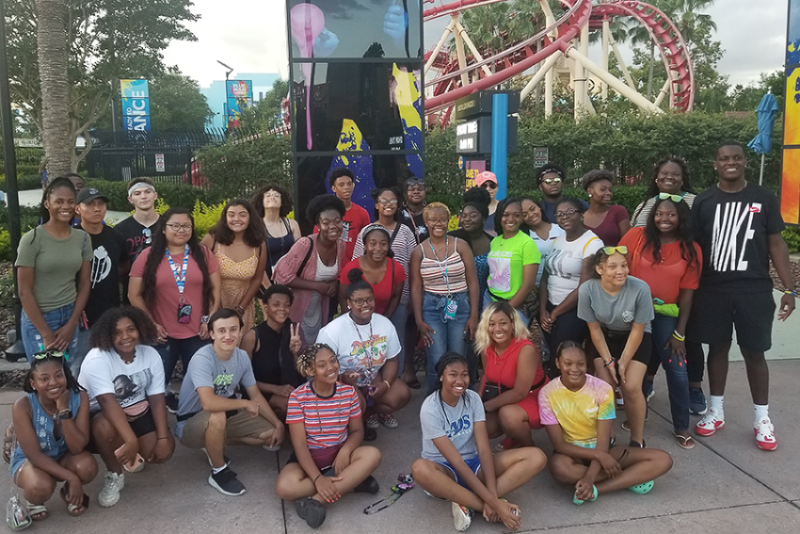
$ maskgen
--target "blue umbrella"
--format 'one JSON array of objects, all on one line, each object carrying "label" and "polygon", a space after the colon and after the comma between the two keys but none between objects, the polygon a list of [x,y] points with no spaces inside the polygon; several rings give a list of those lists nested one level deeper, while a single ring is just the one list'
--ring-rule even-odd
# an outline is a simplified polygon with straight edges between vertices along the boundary
[{"label": "blue umbrella", "polygon": [[776,115],[779,109],[775,96],[768,92],[761,100],[756,110],[758,118],[758,133],[755,138],[747,145],[757,153],[762,154],[759,184],[763,184],[763,179],[765,155],[770,152],[772,143],[771,137]]}]

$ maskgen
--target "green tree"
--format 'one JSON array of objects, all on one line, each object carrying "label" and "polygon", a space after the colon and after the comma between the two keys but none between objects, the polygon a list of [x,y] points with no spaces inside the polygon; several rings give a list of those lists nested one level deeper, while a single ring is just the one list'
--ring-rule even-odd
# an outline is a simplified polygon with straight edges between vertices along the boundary
[{"label": "green tree", "polygon": [[152,129],[157,130],[203,130],[206,124],[213,117],[213,113],[209,107],[205,96],[200,93],[198,83],[194,80],[181,74],[177,68],[171,68],[168,72],[155,79],[150,85],[150,104]]},{"label": "green tree", "polygon": [[242,126],[260,132],[268,132],[273,129],[282,126],[282,100],[288,96],[290,85],[288,80],[277,79],[273,83],[272,87],[264,96],[264,97],[251,108],[245,111],[242,120]]},{"label": "green tree", "polygon": [[[121,78],[156,78],[165,71],[163,52],[171,40],[195,40],[194,35],[185,27],[185,23],[197,20],[198,16],[189,11],[193,3],[188,0],[36,0],[9,0],[7,4],[9,74],[13,101],[31,123],[35,124],[45,140],[56,126],[44,120],[43,111],[51,106],[67,106],[68,112],[58,127],[69,129],[69,140],[59,137],[62,150],[69,150],[71,158],[69,166],[73,171],[91,148],[91,141],[80,154],[72,150],[76,138],[86,132],[109,112],[114,80]],[[50,59],[37,54],[36,38],[41,15],[51,11],[40,11],[44,7],[60,10],[52,20],[59,19],[62,44],[60,51],[67,53],[67,69],[60,71],[58,83],[66,86],[68,94],[56,96],[62,103],[53,103],[53,96],[42,89],[40,78],[47,70]],[[50,165],[57,165],[51,158]]]}]

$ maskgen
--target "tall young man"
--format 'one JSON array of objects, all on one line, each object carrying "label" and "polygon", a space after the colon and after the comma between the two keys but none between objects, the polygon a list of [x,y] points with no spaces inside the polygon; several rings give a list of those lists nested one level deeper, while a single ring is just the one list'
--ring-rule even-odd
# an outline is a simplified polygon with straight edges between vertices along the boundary
[{"label": "tall young man", "polygon": [[755,413],[754,431],[758,448],[774,451],[778,446],[769,414],[769,373],[764,353],[771,348],[771,335],[774,312],[773,284],[769,271],[770,258],[787,292],[781,296],[778,320],[786,320],[795,308],[795,291],[787,247],[781,235],[784,226],[777,199],[770,191],[746,180],[746,159],[743,146],[734,140],[720,144],[715,154],[714,166],[718,176],[718,183],[697,196],[692,209],[695,234],[703,251],[703,270],[699,288],[695,293],[692,312],[686,335],[690,340],[709,344],[708,369],[710,388],[709,411],[697,424],[696,431],[700,436],[711,436],[725,426],[723,401],[728,369],[728,360],[734,326],[738,343],[745,362]]},{"label": "tall young man", "polygon": [[354,176],[351,170],[344,167],[340,167],[332,170],[329,179],[330,186],[334,194],[344,203],[346,210],[345,216],[343,218],[343,230],[341,238],[346,242],[345,256],[348,260],[352,259],[353,252],[355,247],[355,240],[363,228],[370,224],[371,220],[367,211],[359,205],[354,203],[351,198],[355,187]]},{"label": "tall young man", "polygon": [[[544,208],[544,212],[548,220],[552,223],[556,223],[555,215],[555,211],[563,197],[562,193],[566,175],[565,171],[560,166],[550,163],[543,166],[536,171],[536,178],[538,187],[543,192]],[[588,204],[583,200],[579,199],[584,211],[588,209]]]},{"label": "tall young man", "polygon": [[[159,215],[155,210],[155,204],[158,196],[153,183],[149,178],[143,177],[132,180],[128,188],[128,200],[134,207],[133,215],[125,219],[114,227],[121,233],[125,241],[125,250],[129,261],[131,265],[143,250],[151,245],[156,224],[159,220]],[[127,304],[128,280],[127,275],[123,280],[123,299]]]},{"label": "tall young man", "polygon": [[[243,321],[236,311],[222,308],[212,315],[209,321],[209,332],[214,344],[204,346],[192,357],[181,388],[175,434],[186,447],[205,450],[212,470],[208,480],[210,485],[225,495],[237,496],[245,493],[245,488],[236,475],[228,466],[228,460],[224,453],[226,444],[234,443],[273,448],[280,445],[285,436],[283,423],[275,414],[257,387],[251,364],[246,352],[237,347],[242,335]],[[242,399],[236,393],[237,386],[247,393],[249,400]]]},{"label": "tall young man", "polygon": [[95,188],[85,186],[77,196],[77,213],[80,218],[80,226],[91,238],[93,253],[90,282],[90,295],[85,308],[86,323],[80,325],[76,354],[71,357],[70,368],[77,377],[83,359],[89,350],[89,329],[106,310],[121,305],[120,288],[120,279],[126,279],[130,266],[125,249],[125,240],[119,231],[103,223],[107,210],[107,197]]},{"label": "tall young man", "polygon": [[424,221],[422,214],[423,209],[426,204],[426,186],[423,178],[412,175],[403,182],[402,187],[404,198],[403,208],[401,214],[401,222],[410,227],[415,234],[418,244],[428,238],[429,233]]}]

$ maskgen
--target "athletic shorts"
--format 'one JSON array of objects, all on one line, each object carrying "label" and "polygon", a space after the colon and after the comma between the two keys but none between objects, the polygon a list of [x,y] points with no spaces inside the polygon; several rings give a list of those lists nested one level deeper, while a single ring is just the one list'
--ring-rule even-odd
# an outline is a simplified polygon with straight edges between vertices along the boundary
[{"label": "athletic shorts", "polygon": [[[133,421],[128,421],[131,428],[137,438],[139,438],[152,432],[156,432],[156,429],[151,410],[149,410]],[[99,453],[93,436],[91,436],[86,449],[95,454]],[[90,420],[103,413],[101,411],[90,414]]]},{"label": "athletic shorts", "polygon": [[[472,490],[460,477],[457,472],[446,460],[442,462],[435,462],[447,469],[453,474],[455,479],[458,484],[472,491]],[[476,476],[481,466],[480,459],[477,455],[476,457],[464,460],[469,469],[470,469]]]},{"label": "athletic shorts", "polygon": [[[603,331],[605,340],[611,355],[615,360],[619,360],[623,352],[628,340],[629,332],[619,332],[607,330],[604,327]],[[648,365],[651,356],[652,346],[651,333],[644,332],[639,346],[630,361],[636,361]],[[601,358],[596,348],[592,346],[591,351],[593,358]],[[591,337],[587,340],[591,343]]]},{"label": "athletic shorts", "polygon": [[[260,415],[254,417],[246,410],[242,409],[226,419],[226,439],[256,438],[266,432],[274,429],[273,425]],[[180,442],[187,447],[197,449],[205,447],[205,434],[211,413],[202,410],[185,421],[180,438]]]},{"label": "athletic shorts", "polygon": [[776,307],[772,292],[746,293],[720,293],[700,290],[694,292],[692,312],[687,325],[687,340],[709,344],[719,344],[731,342],[735,326],[737,342],[740,347],[754,351],[768,351],[771,347],[771,336]]}]

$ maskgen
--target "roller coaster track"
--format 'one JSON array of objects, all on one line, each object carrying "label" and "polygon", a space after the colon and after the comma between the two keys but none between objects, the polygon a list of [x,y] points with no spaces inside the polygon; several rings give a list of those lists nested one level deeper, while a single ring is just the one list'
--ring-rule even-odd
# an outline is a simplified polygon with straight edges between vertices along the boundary
[{"label": "roller coaster track", "polygon": [[[441,70],[439,75],[425,83],[426,87],[434,86],[433,96],[426,99],[426,115],[450,107],[458,99],[481,90],[491,88],[532,67],[557,52],[567,53],[573,40],[579,35],[583,26],[588,24],[591,29],[598,29],[604,19],[621,16],[632,17],[645,27],[661,53],[663,63],[670,78],[670,92],[672,108],[682,111],[691,111],[694,98],[694,72],[685,42],[675,26],[663,12],[648,4],[635,0],[617,0],[595,5],[589,0],[560,0],[566,10],[558,20],[535,35],[480,61],[474,61],[464,68],[459,68],[458,60],[447,58],[442,62],[439,57],[435,63]],[[429,8],[424,11],[424,21],[448,15],[453,15],[465,10],[496,3],[504,0],[458,0],[448,4]],[[466,73],[472,82],[461,86],[461,75]],[[482,69],[488,66],[492,74],[487,75]],[[549,35],[557,35],[555,40],[550,40]],[[539,42],[544,46],[536,50]],[[426,62],[429,58],[430,51],[426,56]]]}]

